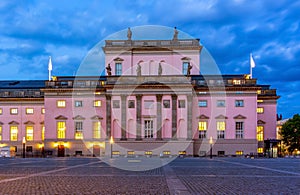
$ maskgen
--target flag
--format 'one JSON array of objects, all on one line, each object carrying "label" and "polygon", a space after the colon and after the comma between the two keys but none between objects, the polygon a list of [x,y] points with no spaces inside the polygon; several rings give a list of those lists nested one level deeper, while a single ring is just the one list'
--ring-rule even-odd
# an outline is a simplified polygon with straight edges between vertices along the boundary
[{"label": "flag", "polygon": [[51,56],[49,56],[48,70],[51,71],[52,71],[52,65]]},{"label": "flag", "polygon": [[250,53],[250,64],[251,68],[254,68],[256,66],[253,58],[252,53]]}]

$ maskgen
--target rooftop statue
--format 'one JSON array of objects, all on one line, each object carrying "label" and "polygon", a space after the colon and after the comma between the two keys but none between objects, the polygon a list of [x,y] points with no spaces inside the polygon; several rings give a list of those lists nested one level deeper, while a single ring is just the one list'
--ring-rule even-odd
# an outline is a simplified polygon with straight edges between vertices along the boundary
[{"label": "rooftop statue", "polygon": [[111,76],[111,67],[109,63],[107,67],[106,68],[108,77],[109,76]]},{"label": "rooftop statue", "polygon": [[176,27],[174,27],[174,31],[173,40],[178,40],[178,31]]},{"label": "rooftop statue", "polygon": [[132,34],[132,32],[128,26],[127,36],[128,40],[131,40]]}]

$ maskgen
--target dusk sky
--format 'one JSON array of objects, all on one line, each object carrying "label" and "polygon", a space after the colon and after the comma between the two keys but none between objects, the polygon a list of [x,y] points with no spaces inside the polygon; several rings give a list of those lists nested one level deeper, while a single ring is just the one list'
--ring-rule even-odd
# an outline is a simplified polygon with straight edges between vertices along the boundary
[{"label": "dusk sky", "polygon": [[256,66],[253,70],[253,77],[258,79],[258,84],[270,84],[272,88],[276,88],[278,93],[281,97],[278,102],[278,114],[282,114],[284,118],[288,118],[299,112],[300,108],[300,14],[300,1],[276,0],[237,0],[227,1],[207,0],[203,1],[191,0],[113,0],[107,1],[101,0],[97,1],[65,0],[55,1],[51,0],[35,1],[3,0],[0,4],[0,80],[48,80],[48,58],[52,55],[53,75],[61,76],[66,75],[72,76],[77,70],[87,53],[99,42],[113,33],[132,27],[147,25],[158,25],[172,28],[176,26],[179,31],[201,40],[201,44],[208,50],[216,62],[222,74],[249,74],[249,54],[252,53]]}]

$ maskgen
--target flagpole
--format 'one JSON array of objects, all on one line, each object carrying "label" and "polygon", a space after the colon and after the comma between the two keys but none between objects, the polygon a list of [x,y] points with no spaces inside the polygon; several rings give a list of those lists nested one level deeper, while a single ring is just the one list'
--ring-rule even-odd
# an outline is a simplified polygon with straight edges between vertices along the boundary
[{"label": "flagpole", "polygon": [[250,53],[250,79],[252,79],[252,69],[256,66],[253,58],[252,53]]},{"label": "flagpole", "polygon": [[48,72],[49,76],[48,74],[49,78],[48,77],[49,81],[51,80],[51,76],[52,66],[51,56],[49,56],[48,70]]}]

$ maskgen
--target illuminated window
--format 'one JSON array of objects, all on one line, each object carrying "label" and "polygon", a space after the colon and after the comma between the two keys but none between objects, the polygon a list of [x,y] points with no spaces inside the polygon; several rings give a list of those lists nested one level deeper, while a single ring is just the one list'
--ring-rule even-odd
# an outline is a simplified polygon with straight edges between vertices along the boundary
[{"label": "illuminated window", "polygon": [[224,139],[225,137],[226,122],[224,121],[217,121],[217,138],[220,139]]},{"label": "illuminated window", "polygon": [[2,108],[0,108],[0,115],[2,115]]},{"label": "illuminated window", "polygon": [[58,108],[62,108],[66,107],[66,101],[64,100],[57,100],[57,106]]},{"label": "illuminated window", "polygon": [[10,110],[10,114],[14,115],[18,114],[18,108],[11,108]]},{"label": "illuminated window", "polygon": [[98,139],[101,138],[101,122],[97,121],[93,122],[93,137],[94,139]]},{"label": "illuminated window", "polygon": [[201,139],[206,138],[207,124],[207,122],[205,121],[199,121],[198,123],[199,137]]},{"label": "illuminated window", "polygon": [[235,107],[244,107],[244,101],[242,100],[235,100]]},{"label": "illuminated window", "polygon": [[144,123],[144,137],[147,138],[153,138],[153,120],[145,120]]},{"label": "illuminated window", "polygon": [[207,107],[207,100],[199,100],[198,102],[198,106],[201,107]]},{"label": "illuminated window", "polygon": [[43,124],[42,126],[41,139],[44,140],[45,138],[45,126]]},{"label": "illuminated window", "polygon": [[58,121],[57,124],[57,138],[60,139],[65,139],[66,129],[66,122],[64,121]]},{"label": "illuminated window", "polygon": [[101,105],[101,100],[94,100],[93,105],[95,107],[101,107],[102,103]]},{"label": "illuminated window", "polygon": [[241,80],[233,80],[233,84],[236,85],[240,85],[241,84]]},{"label": "illuminated window", "polygon": [[225,100],[217,100],[217,107],[225,107]]},{"label": "illuminated window", "polygon": [[263,148],[259,147],[261,148],[257,148],[257,153],[263,153]]},{"label": "illuminated window", "polygon": [[41,114],[45,114],[45,108],[42,108],[41,110]]},{"label": "illuminated window", "polygon": [[34,114],[34,109],[32,108],[26,108],[26,114]]},{"label": "illuminated window", "polygon": [[151,151],[145,151],[145,155],[152,155],[154,153]]},{"label": "illuminated window", "polygon": [[26,140],[29,141],[33,141],[33,126],[26,126]]},{"label": "illuminated window", "polygon": [[244,122],[237,122],[235,123],[236,135],[237,140],[238,139],[242,139],[243,138],[244,128]]},{"label": "illuminated window", "polygon": [[83,122],[81,121],[76,121],[75,124],[75,139],[83,139]]},{"label": "illuminated window", "polygon": [[257,141],[264,141],[264,126],[257,126]]},{"label": "illuminated window", "polygon": [[237,151],[236,150],[236,155],[240,156],[243,155],[243,151],[241,150]]},{"label": "illuminated window", "polygon": [[261,94],[261,90],[257,90],[257,94]]},{"label": "illuminated window", "polygon": [[18,126],[10,126],[10,140],[13,141],[17,141],[18,139]]},{"label": "illuminated window", "polygon": [[115,75],[121,75],[122,73],[122,63],[118,63],[120,62],[116,63],[115,64]]},{"label": "illuminated window", "polygon": [[260,113],[264,113],[264,108],[262,107],[257,107],[257,113],[262,114]]},{"label": "illuminated window", "polygon": [[261,100],[257,100],[257,103],[263,103],[265,101]]},{"label": "illuminated window", "polygon": [[2,139],[2,125],[0,125],[0,142]]}]

